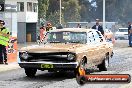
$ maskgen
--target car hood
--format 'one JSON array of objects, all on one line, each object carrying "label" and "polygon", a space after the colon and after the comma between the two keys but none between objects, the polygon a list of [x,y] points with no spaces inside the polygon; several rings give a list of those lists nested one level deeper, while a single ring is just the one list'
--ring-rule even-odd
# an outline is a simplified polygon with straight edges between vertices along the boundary
[{"label": "car hood", "polygon": [[44,45],[34,45],[21,48],[20,51],[24,51],[38,53],[52,52],[75,52],[76,50],[84,47],[84,49],[86,44],[46,44]]}]

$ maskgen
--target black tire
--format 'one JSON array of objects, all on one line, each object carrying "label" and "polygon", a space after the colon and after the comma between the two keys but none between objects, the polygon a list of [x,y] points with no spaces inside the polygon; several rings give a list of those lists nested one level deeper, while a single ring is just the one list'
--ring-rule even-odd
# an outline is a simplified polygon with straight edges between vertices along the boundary
[{"label": "black tire", "polygon": [[28,77],[35,77],[35,75],[37,71],[37,69],[29,68],[25,68],[25,73],[27,76]]},{"label": "black tire", "polygon": [[77,83],[80,85],[84,85],[87,81],[87,79],[83,76],[79,76],[81,77],[76,78]]},{"label": "black tire", "polygon": [[105,65],[105,60],[103,60],[103,62],[99,65],[98,66],[99,70],[102,71],[107,71],[107,69]]},{"label": "black tire", "polygon": [[107,71],[107,69],[109,65],[109,55],[107,54],[105,58],[101,64],[99,65],[98,66],[99,70],[102,71]]}]

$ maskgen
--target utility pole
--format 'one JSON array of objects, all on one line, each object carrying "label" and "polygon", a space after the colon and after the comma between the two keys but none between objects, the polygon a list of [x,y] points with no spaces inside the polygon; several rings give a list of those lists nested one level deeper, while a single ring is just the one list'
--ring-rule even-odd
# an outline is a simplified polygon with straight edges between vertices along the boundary
[{"label": "utility pole", "polygon": [[105,30],[105,0],[103,0],[103,30]]},{"label": "utility pole", "polygon": [[61,0],[60,1],[60,15],[59,22],[61,25],[61,8],[62,10],[61,5]]}]

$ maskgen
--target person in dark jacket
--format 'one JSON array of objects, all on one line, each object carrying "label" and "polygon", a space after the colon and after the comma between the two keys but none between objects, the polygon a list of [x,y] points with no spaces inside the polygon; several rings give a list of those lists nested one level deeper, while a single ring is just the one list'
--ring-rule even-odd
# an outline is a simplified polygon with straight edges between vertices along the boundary
[{"label": "person in dark jacket", "polygon": [[104,35],[104,31],[102,26],[100,25],[99,24],[99,19],[96,19],[96,25],[93,26],[92,29],[95,29],[101,32],[102,35]]},{"label": "person in dark jacket", "polygon": [[78,23],[77,28],[81,28],[81,24]]},{"label": "person in dark jacket", "polygon": [[131,22],[128,22],[128,35],[129,43],[129,47],[132,47],[132,26]]}]

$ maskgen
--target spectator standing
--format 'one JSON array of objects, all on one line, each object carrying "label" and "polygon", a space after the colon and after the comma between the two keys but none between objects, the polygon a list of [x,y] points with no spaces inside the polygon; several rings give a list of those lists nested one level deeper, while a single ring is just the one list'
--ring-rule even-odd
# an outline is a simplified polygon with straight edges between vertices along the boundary
[{"label": "spectator standing", "polygon": [[46,29],[44,25],[41,27],[40,28],[40,42],[42,42],[44,40],[46,32]]},{"label": "spectator standing", "polygon": [[46,30],[47,31],[48,31],[52,30],[52,26],[51,23],[47,23]]},{"label": "spectator standing", "polygon": [[81,28],[81,24],[79,24],[78,23],[77,28]]},{"label": "spectator standing", "polygon": [[132,47],[132,26],[131,22],[128,22],[128,35],[129,43],[129,47]]},{"label": "spectator standing", "polygon": [[102,26],[100,24],[99,26],[99,21],[101,20],[97,19],[96,20],[96,24],[91,28],[94,29],[95,29],[101,32],[102,35],[104,35],[104,31]]},{"label": "spectator standing", "polygon": [[[9,38],[10,34],[9,30],[5,27],[4,28],[5,22],[2,20],[0,20],[0,64],[7,64],[5,65],[9,64],[7,62],[7,57],[6,46],[8,46]],[[4,61],[3,62],[3,60],[4,60]]]}]

